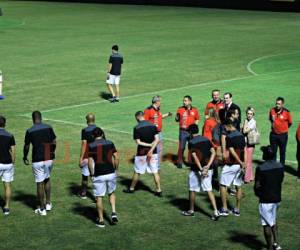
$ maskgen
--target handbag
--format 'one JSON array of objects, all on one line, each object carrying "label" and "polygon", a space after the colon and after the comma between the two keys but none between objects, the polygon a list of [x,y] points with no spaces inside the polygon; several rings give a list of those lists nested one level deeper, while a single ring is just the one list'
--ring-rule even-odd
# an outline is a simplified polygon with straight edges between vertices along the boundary
[{"label": "handbag", "polygon": [[256,129],[252,130],[247,134],[247,141],[249,145],[256,145],[260,144],[260,134],[258,130]]}]

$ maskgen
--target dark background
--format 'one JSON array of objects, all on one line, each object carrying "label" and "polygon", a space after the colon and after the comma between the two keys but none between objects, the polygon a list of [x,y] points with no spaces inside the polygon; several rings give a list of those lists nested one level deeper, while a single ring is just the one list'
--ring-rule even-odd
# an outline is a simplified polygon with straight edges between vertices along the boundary
[{"label": "dark background", "polygon": [[[84,0],[53,0],[53,1],[60,2],[70,2],[95,3],[118,4],[126,4],[149,5],[161,5],[184,6],[195,6],[213,8],[223,8],[238,9],[261,10],[286,11],[300,12],[300,0],[296,0],[293,2],[287,2],[287,0],[283,0],[279,1],[271,0]],[[48,1],[52,1],[52,0],[47,0]]]}]

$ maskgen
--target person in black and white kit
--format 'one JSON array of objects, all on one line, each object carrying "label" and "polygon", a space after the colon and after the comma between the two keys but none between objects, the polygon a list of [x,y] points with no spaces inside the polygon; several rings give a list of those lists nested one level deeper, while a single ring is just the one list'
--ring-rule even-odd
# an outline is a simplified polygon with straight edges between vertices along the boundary
[{"label": "person in black and white kit", "polygon": [[226,141],[226,148],[227,154],[225,158],[225,164],[222,168],[220,180],[220,191],[222,203],[222,207],[219,212],[223,216],[228,216],[229,214],[227,204],[227,188],[233,185],[236,187],[236,205],[231,212],[236,216],[240,216],[240,206],[242,195],[242,191],[241,187],[243,183],[243,174],[245,170],[246,164],[246,153],[245,155],[246,145],[244,136],[241,132],[237,131],[233,124],[232,120],[228,119],[224,125],[227,132]]},{"label": "person in black and white kit", "polygon": [[[46,124],[42,123],[42,114],[38,111],[34,111],[32,114],[33,126],[26,131],[24,143],[23,156],[23,160],[25,165],[29,165],[28,155],[31,143],[32,145],[32,169],[35,180],[37,184],[37,195],[39,203],[39,207],[35,211],[35,213],[45,216],[52,208],[51,197],[51,187],[50,176],[53,166],[53,162],[55,158],[56,140],[56,136],[52,127]],[[46,201],[44,200],[46,195]]]},{"label": "person in black and white kit", "polygon": [[0,117],[0,177],[2,177],[2,180],[4,184],[5,193],[4,197],[5,203],[3,210],[4,215],[9,215],[10,211],[9,207],[11,198],[11,182],[13,181],[14,177],[14,167],[16,155],[15,142],[14,136],[5,130],[6,121],[5,117],[1,116]]},{"label": "person in black and white kit", "polygon": [[116,198],[115,193],[117,182],[117,172],[119,164],[119,157],[116,149],[114,143],[110,141],[105,139],[104,133],[102,129],[97,126],[93,131],[93,135],[95,139],[94,143],[89,144],[89,156],[88,163],[90,174],[92,178],[94,195],[96,198],[96,204],[98,215],[96,222],[96,226],[99,227],[104,228],[105,226],[103,215],[104,208],[102,200],[106,193],[108,193],[111,206],[112,210],[111,219],[114,224],[118,222],[118,218],[116,212]]},{"label": "person in black and white kit", "polygon": [[[113,97],[109,99],[109,101],[114,102],[119,102],[120,94],[120,90],[119,85],[120,83],[121,69],[123,62],[123,56],[118,52],[119,48],[118,45],[113,45],[112,48],[112,53],[109,59],[108,69],[107,74],[107,78],[106,82],[108,87],[108,89],[112,96]],[[114,92],[113,86],[114,84],[116,92]]]},{"label": "person in black and white kit", "polygon": [[267,243],[267,249],[271,250],[275,249],[278,250],[282,249],[278,243],[278,236],[276,220],[277,211],[279,207],[281,200],[281,194],[282,184],[284,176],[284,166],[280,163],[273,159],[276,155],[271,146],[268,146],[260,148],[263,152],[263,160],[266,162],[256,167],[255,182],[254,188],[255,194],[259,199],[259,211],[261,218],[261,223],[263,227],[265,239]]},{"label": "person in black and white kit", "polygon": [[212,144],[209,139],[200,135],[196,135],[200,132],[197,124],[191,124],[188,129],[192,137],[188,144],[189,152],[190,173],[189,174],[189,193],[190,209],[187,211],[182,211],[182,215],[187,216],[194,216],[194,209],[196,192],[202,191],[207,192],[209,199],[214,210],[214,212],[211,218],[213,220],[217,220],[219,216],[219,213],[217,209],[216,202],[214,194],[212,190],[212,185],[213,165],[216,154],[215,150]]},{"label": "person in black and white kit", "polygon": [[134,193],[136,185],[138,181],[141,174],[145,174],[146,171],[151,174],[153,174],[156,187],[155,195],[161,198],[162,192],[160,182],[158,156],[157,150],[157,146],[159,142],[159,133],[156,126],[149,122],[145,120],[143,111],[138,111],[135,115],[138,125],[134,127],[133,137],[137,144],[137,153],[134,160],[134,172],[131,184],[129,188],[122,190],[126,193]]},{"label": "person in black and white kit", "polygon": [[88,145],[94,141],[93,132],[93,131],[96,127],[95,122],[95,115],[92,113],[88,113],[86,116],[86,121],[88,126],[81,130],[81,149],[79,163],[79,167],[81,168],[82,180],[81,190],[78,195],[81,199],[85,199],[87,198],[86,194],[88,185],[88,178],[90,174],[88,166]]}]

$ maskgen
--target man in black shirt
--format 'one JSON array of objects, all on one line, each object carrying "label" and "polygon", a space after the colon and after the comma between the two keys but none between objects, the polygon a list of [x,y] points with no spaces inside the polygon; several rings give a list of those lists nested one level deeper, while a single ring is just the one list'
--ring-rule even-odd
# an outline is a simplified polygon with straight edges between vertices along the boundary
[{"label": "man in black shirt", "polygon": [[228,119],[224,125],[227,132],[226,139],[226,150],[227,154],[225,158],[225,164],[222,168],[220,180],[220,190],[222,202],[223,207],[220,210],[220,214],[223,216],[228,216],[229,214],[227,204],[227,188],[233,185],[236,187],[236,207],[231,212],[236,216],[240,216],[240,204],[242,193],[241,187],[243,182],[243,173],[245,169],[246,156],[245,152],[246,148],[245,138],[233,125],[232,121]]},{"label": "man in black shirt", "polygon": [[229,117],[228,111],[231,110],[237,110],[238,114],[237,115],[237,120],[234,125],[238,131],[239,129],[240,131],[241,115],[241,111],[239,106],[234,103],[233,104],[232,97],[232,93],[228,92],[224,94],[224,96],[225,108],[219,110],[219,117],[222,124],[224,124],[224,123]]},{"label": "man in black shirt", "polygon": [[[32,168],[36,184],[37,182],[37,195],[40,206],[34,212],[41,215],[46,215],[48,210],[49,212],[52,208],[51,197],[51,189],[50,174],[52,170],[53,166],[53,161],[55,158],[56,140],[56,136],[51,126],[46,124],[42,123],[42,114],[38,111],[34,111],[32,114],[33,126],[26,131],[24,143],[23,156],[23,160],[25,165],[29,165],[28,155],[31,143],[32,145]],[[45,200],[45,195],[46,197],[46,203]]]},{"label": "man in black shirt", "polygon": [[182,215],[187,216],[194,216],[194,208],[196,192],[200,192],[201,190],[207,193],[214,211],[212,218],[213,220],[217,220],[219,216],[218,210],[217,209],[215,197],[212,188],[213,163],[215,158],[216,153],[209,139],[200,135],[196,135],[199,133],[199,128],[195,123],[189,126],[188,130],[192,136],[192,139],[188,142],[189,155],[188,159],[190,164],[189,183],[189,191],[190,209],[187,211],[182,211]]},{"label": "man in black shirt", "polygon": [[10,211],[9,209],[9,205],[11,197],[11,182],[13,181],[14,175],[14,167],[16,155],[15,145],[15,141],[14,136],[5,130],[6,121],[5,117],[1,116],[0,117],[0,177],[2,177],[2,180],[4,184],[5,192],[5,204],[3,208],[3,211],[4,215],[9,215]]},{"label": "man in black shirt", "polygon": [[266,146],[261,148],[263,152],[263,159],[265,162],[256,168],[255,181],[254,190],[255,194],[259,199],[259,210],[261,218],[261,223],[264,230],[264,234],[267,244],[269,250],[274,249],[282,249],[278,244],[278,235],[276,223],[276,215],[279,205],[281,201],[281,188],[284,176],[284,168],[282,164],[273,160],[275,155],[276,155],[270,146]]},{"label": "man in black shirt", "polygon": [[[107,78],[106,82],[108,87],[108,89],[112,96],[113,97],[109,99],[111,102],[119,102],[120,94],[119,86],[120,82],[121,69],[123,62],[123,56],[117,51],[119,50],[118,45],[114,45],[113,47],[112,45],[112,53],[109,59],[108,69],[107,74]],[[116,93],[114,92],[113,85],[115,85],[116,89]]]},{"label": "man in black shirt", "polygon": [[135,157],[134,164],[134,172],[131,185],[128,189],[122,190],[126,193],[132,193],[135,191],[135,187],[139,179],[139,176],[147,171],[149,173],[153,174],[156,187],[155,195],[161,197],[162,193],[160,183],[160,177],[158,172],[159,168],[158,161],[157,146],[159,142],[159,133],[156,126],[149,122],[144,119],[144,114],[142,111],[138,111],[135,115],[138,125],[134,127],[133,137],[136,142],[138,146],[137,149],[137,153]]},{"label": "man in black shirt", "polygon": [[88,185],[88,178],[90,175],[88,167],[88,145],[94,141],[93,132],[93,131],[96,127],[95,122],[95,115],[89,112],[86,116],[86,121],[88,126],[81,131],[81,149],[79,162],[79,166],[81,169],[82,176],[82,180],[81,191],[79,192],[79,196],[82,200],[87,198],[86,194]]},{"label": "man in black shirt", "polygon": [[103,228],[105,225],[103,215],[103,209],[104,211],[102,200],[106,193],[107,192],[109,196],[109,200],[111,205],[112,211],[111,217],[113,224],[118,222],[115,205],[116,199],[115,192],[117,181],[117,171],[119,164],[119,157],[117,151],[112,141],[106,140],[103,130],[97,127],[93,130],[93,134],[95,141],[89,144],[89,154],[88,165],[90,173],[93,183],[93,191],[96,198],[96,205],[98,214],[98,218],[96,222],[96,226]]}]

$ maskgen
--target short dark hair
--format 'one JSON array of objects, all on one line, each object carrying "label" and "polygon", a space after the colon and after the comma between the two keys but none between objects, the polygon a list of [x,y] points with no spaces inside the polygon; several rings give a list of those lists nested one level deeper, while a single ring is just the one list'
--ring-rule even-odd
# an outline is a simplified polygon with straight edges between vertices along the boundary
[{"label": "short dark hair", "polygon": [[224,93],[224,96],[227,95],[229,95],[231,99],[232,97],[232,93],[231,92],[228,92]]},{"label": "short dark hair", "polygon": [[0,116],[0,127],[3,128],[5,127],[6,123],[6,118],[4,116]]},{"label": "short dark hair", "polygon": [[118,51],[119,48],[118,45],[113,45],[112,48],[112,50]]},{"label": "short dark hair", "polygon": [[188,127],[188,132],[189,130],[190,134],[195,135],[193,134],[198,134],[199,132],[199,128],[197,124],[193,124]]},{"label": "short dark hair", "polygon": [[275,158],[275,154],[271,146],[269,145],[267,146],[263,146],[262,145],[261,150],[263,153],[263,160],[271,160]]},{"label": "short dark hair", "polygon": [[212,89],[212,94],[215,92],[220,92],[220,90],[218,89],[214,89],[213,91]]},{"label": "short dark hair", "polygon": [[190,95],[186,95],[185,94],[184,99],[186,98],[190,100],[188,101],[192,101],[192,97]]},{"label": "short dark hair", "polygon": [[41,121],[42,119],[42,115],[40,111],[33,111],[32,114],[32,120],[35,121]]},{"label": "short dark hair", "polygon": [[105,138],[105,136],[104,132],[101,128],[97,127],[93,130],[93,136],[94,138],[101,137]]},{"label": "short dark hair", "polygon": [[277,101],[281,101],[283,104],[285,101],[283,97],[277,97],[276,99],[276,103]]},{"label": "short dark hair", "polygon": [[228,125],[233,125],[233,121],[231,119],[227,118],[224,122],[224,125],[230,126]]},{"label": "short dark hair", "polygon": [[144,114],[144,112],[142,111],[137,111],[135,114],[135,116],[136,118],[140,116],[143,116]]}]

